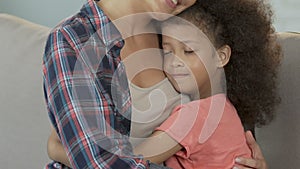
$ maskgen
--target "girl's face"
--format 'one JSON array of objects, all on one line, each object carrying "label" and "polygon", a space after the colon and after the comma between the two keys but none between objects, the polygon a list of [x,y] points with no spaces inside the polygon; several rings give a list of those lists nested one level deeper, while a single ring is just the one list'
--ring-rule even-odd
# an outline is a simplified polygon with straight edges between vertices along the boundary
[{"label": "girl's face", "polygon": [[211,80],[209,77],[210,72],[216,71],[217,67],[214,60],[215,56],[214,57],[215,52],[214,48],[209,39],[200,31],[194,27],[186,25],[169,25],[162,28],[163,37],[162,42],[163,42],[164,58],[164,70],[173,85],[174,85],[175,89],[182,93],[190,95],[192,99],[197,99],[207,97],[211,95]]},{"label": "girl's face", "polygon": [[[150,8],[148,12],[153,12],[153,18],[159,20],[164,20],[168,18],[172,15],[176,15],[180,13],[189,7],[193,5],[196,1],[197,0],[147,0],[147,4],[148,4]],[[165,14],[172,14],[170,15],[163,15]]]}]

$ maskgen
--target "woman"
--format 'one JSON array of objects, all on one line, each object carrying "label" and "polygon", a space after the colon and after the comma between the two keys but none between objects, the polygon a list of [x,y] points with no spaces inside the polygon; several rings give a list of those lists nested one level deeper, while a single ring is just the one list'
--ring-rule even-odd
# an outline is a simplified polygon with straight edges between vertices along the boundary
[{"label": "woman", "polygon": [[[52,30],[48,38],[43,59],[43,72],[45,99],[50,119],[67,153],[73,168],[148,168],[149,164],[145,163],[141,157],[133,156],[128,137],[130,129],[131,117],[131,103],[125,70],[121,60],[120,54],[121,50],[124,46],[124,36],[135,34],[135,29],[142,29],[147,28],[150,22],[154,19],[163,20],[169,17],[162,18],[156,13],[162,13],[176,15],[193,4],[197,0],[162,0],[154,1],[128,0],[124,1],[114,0],[102,0],[100,1],[88,0],[78,13],[65,20]],[[145,15],[131,19],[125,20],[125,23],[115,23],[119,18],[139,13],[145,13]],[[139,45],[137,40],[129,38],[127,42]],[[125,51],[132,51],[127,46]]]}]

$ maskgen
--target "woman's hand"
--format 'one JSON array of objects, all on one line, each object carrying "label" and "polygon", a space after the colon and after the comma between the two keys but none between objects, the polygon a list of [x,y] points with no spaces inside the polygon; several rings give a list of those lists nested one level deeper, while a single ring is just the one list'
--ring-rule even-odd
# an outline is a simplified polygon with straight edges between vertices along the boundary
[{"label": "woman's hand", "polygon": [[239,166],[236,166],[232,169],[268,169],[267,164],[264,158],[260,148],[256,141],[255,140],[251,132],[249,131],[247,131],[245,135],[246,135],[246,137],[247,143],[250,148],[252,152],[252,159],[240,157],[236,158],[236,164],[239,164]]}]

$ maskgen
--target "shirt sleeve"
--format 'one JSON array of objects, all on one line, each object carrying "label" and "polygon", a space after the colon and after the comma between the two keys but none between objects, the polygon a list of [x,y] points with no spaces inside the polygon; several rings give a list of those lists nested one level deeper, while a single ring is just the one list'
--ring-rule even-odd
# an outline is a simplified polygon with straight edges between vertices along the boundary
[{"label": "shirt sleeve", "polygon": [[[184,147],[185,151],[179,151],[176,155],[180,156],[184,158],[188,158],[192,153],[201,147],[203,148],[207,143],[207,141],[217,130],[217,128],[220,128],[220,125],[223,125],[222,118],[225,111],[231,110],[232,109],[227,107],[229,106],[225,94],[218,94],[204,99],[203,99],[190,102],[176,107],[173,111],[171,116],[159,127],[157,129],[165,132],[169,135]],[[229,133],[224,130],[224,133]],[[226,127],[222,127],[227,129]]]},{"label": "shirt sleeve", "polygon": [[186,105],[181,105],[176,107],[168,118],[168,119],[163,122],[156,130],[164,131],[165,132],[171,137],[179,143],[184,149],[184,151],[180,151],[176,154],[184,158],[189,158],[193,150],[193,147],[197,144],[199,136],[199,134],[203,126],[203,124],[205,120],[205,115],[199,113],[199,109],[200,109],[199,105],[195,104],[184,104]]},{"label": "shirt sleeve", "polygon": [[[119,125],[121,117],[115,107],[110,97],[106,88],[110,85],[105,82],[105,68],[99,72],[91,72],[87,65],[88,63],[80,57],[80,52],[86,53],[92,55],[88,50],[76,51],[70,42],[66,33],[61,30],[56,30],[49,35],[46,46],[43,61],[43,79],[46,104],[51,122],[52,122],[64,146],[72,166],[75,169],[91,168],[95,169],[97,168],[106,169],[110,168],[114,169],[127,169],[131,168],[142,169],[146,167],[141,157],[133,156],[131,147],[126,134],[122,133],[122,129]],[[110,60],[106,59],[107,64],[101,66],[110,65]],[[129,124],[131,119],[126,119]],[[87,45],[86,49],[91,48]],[[113,71],[108,68],[107,71]]]}]

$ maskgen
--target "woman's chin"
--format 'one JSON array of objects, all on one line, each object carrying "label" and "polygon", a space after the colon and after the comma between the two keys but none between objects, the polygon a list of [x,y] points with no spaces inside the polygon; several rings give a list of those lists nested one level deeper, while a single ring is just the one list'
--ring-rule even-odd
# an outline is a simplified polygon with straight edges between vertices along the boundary
[{"label": "woman's chin", "polygon": [[168,19],[173,16],[175,15],[164,13],[153,12],[150,14],[152,18],[159,21],[163,21]]}]

